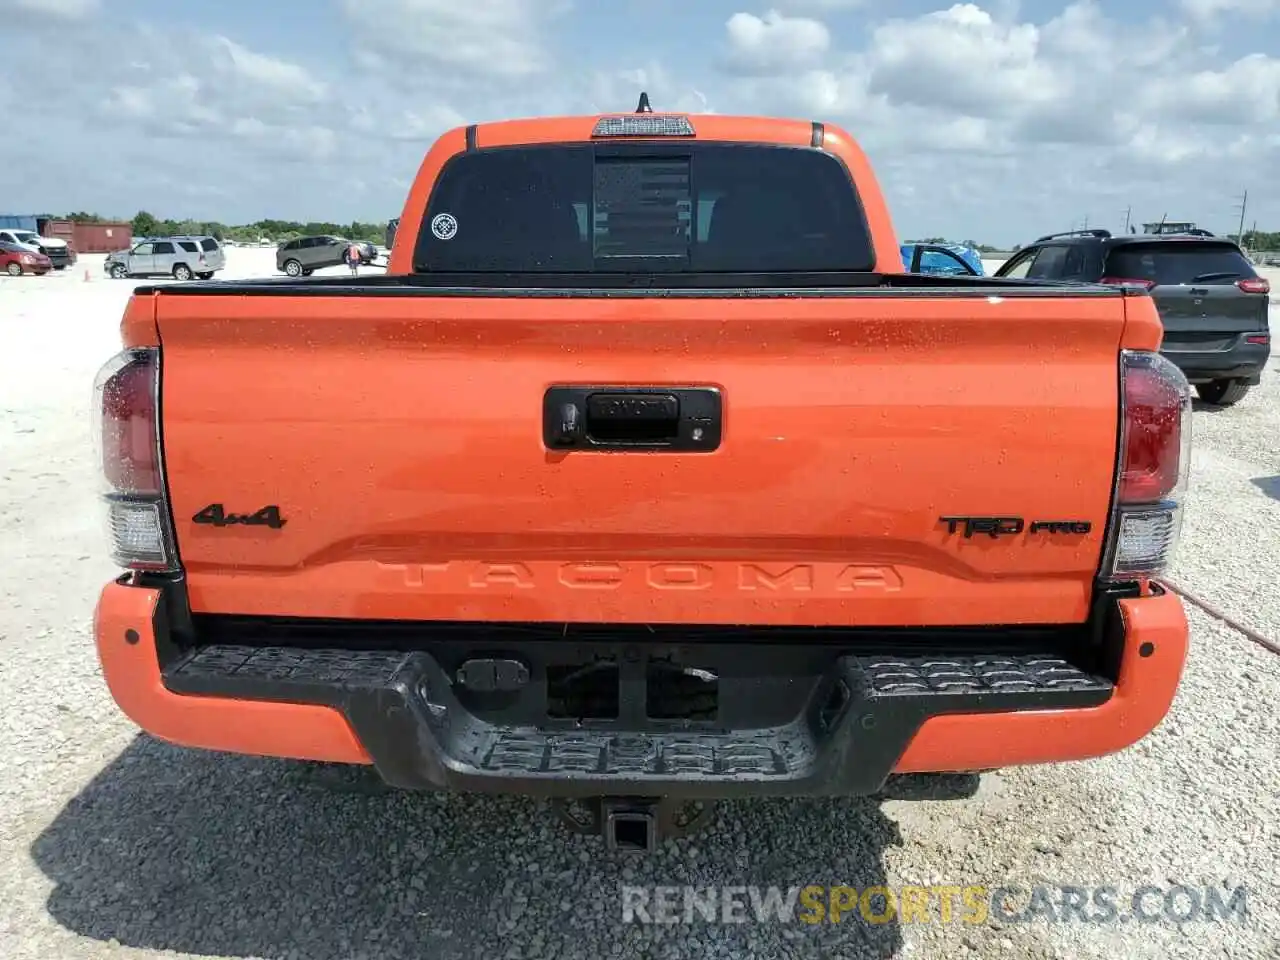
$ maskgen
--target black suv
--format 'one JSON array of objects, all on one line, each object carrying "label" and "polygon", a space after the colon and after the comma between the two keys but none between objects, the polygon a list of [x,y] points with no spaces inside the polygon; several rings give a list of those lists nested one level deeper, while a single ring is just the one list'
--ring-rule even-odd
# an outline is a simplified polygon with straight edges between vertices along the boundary
[{"label": "black suv", "polygon": [[1160,351],[1182,370],[1205,402],[1225,406],[1237,403],[1260,378],[1270,353],[1268,317],[1270,284],[1258,275],[1237,244],[1202,230],[1179,234],[1113,236],[1108,230],[1097,229],[1046,235],[1018,251],[996,271],[995,276],[1069,282],[1135,285],[1149,289],[1166,331]]}]

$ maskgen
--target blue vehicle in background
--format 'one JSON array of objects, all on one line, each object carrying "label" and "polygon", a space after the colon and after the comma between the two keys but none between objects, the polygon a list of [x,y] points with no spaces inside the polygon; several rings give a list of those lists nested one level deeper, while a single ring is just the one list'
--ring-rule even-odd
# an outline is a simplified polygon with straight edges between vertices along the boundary
[{"label": "blue vehicle in background", "polygon": [[977,249],[967,244],[951,243],[908,242],[901,245],[900,250],[904,267],[908,272],[941,275],[985,275],[980,253]]}]

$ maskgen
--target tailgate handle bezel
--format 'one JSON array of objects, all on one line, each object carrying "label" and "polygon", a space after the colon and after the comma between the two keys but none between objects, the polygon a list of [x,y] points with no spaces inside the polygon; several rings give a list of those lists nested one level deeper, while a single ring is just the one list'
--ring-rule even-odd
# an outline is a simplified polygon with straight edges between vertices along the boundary
[{"label": "tailgate handle bezel", "polygon": [[543,438],[546,449],[560,451],[576,449],[587,450],[643,452],[712,452],[720,446],[722,435],[722,397],[719,388],[708,386],[623,386],[590,384],[586,385],[553,385],[545,392],[543,407]]}]

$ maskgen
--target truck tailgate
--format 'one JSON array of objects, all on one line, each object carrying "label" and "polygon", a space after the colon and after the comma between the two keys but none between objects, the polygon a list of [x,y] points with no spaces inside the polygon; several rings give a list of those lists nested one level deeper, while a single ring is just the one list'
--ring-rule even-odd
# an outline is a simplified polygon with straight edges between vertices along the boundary
[{"label": "truck tailgate", "polygon": [[[931,625],[1076,622],[1085,620],[1109,510],[1117,442],[1117,361],[1125,299],[1100,293],[872,291],[808,297],[463,297],[383,289],[376,295],[155,293],[163,361],[161,430],[177,539],[193,611],[313,617],[579,622]],[[715,453],[549,451],[543,441],[543,394],[554,384],[718,386],[723,399],[723,439]],[[1007,537],[950,532],[944,516],[1021,517],[1028,529]],[[210,525],[192,520],[212,503],[239,515],[278,505],[284,526]],[[1085,534],[1030,532],[1033,521],[1084,521],[1092,526]]]}]

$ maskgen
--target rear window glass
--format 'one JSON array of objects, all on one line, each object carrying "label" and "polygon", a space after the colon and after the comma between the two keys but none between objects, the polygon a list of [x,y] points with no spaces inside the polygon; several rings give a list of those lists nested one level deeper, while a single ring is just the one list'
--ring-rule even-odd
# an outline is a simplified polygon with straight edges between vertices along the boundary
[{"label": "rear window glass", "polygon": [[871,270],[875,260],[859,199],[843,165],[834,156],[817,150],[754,145],[684,144],[678,149],[616,144],[505,148],[464,154],[448,162],[432,194],[415,250],[415,271],[476,272],[802,272]]},{"label": "rear window glass", "polygon": [[216,240],[212,238],[207,238],[202,241],[200,245],[203,250],[207,252],[210,251],[214,251],[218,249],[218,244]]},{"label": "rear window glass", "polygon": [[198,247],[196,243],[191,241],[179,241],[179,246],[184,250],[188,252],[198,252]]},{"label": "rear window glass", "polygon": [[1154,281],[1158,284],[1214,283],[1231,284],[1237,279],[1257,276],[1251,265],[1236,247],[1227,244],[1173,241],[1150,244],[1127,244],[1114,248],[1108,256],[1106,274],[1113,277]]}]

